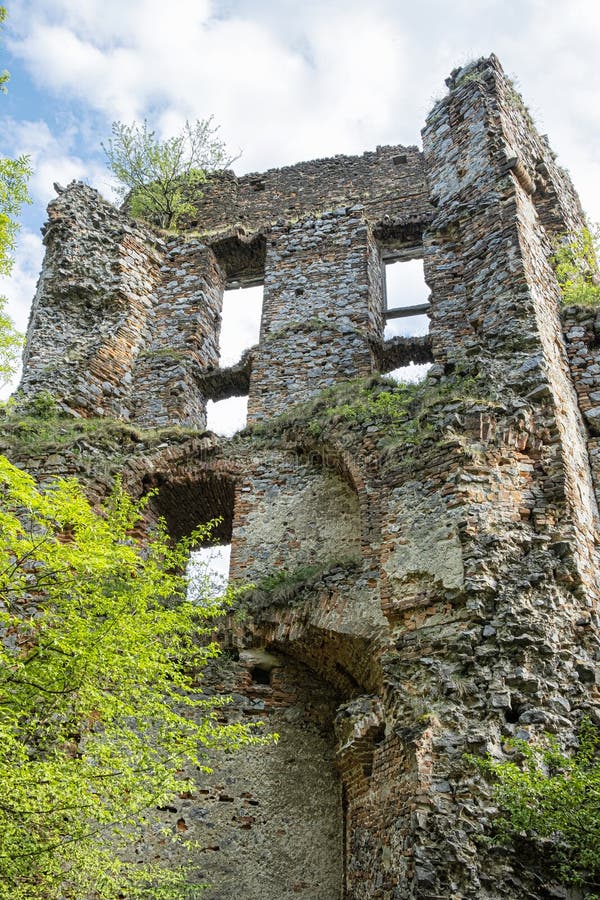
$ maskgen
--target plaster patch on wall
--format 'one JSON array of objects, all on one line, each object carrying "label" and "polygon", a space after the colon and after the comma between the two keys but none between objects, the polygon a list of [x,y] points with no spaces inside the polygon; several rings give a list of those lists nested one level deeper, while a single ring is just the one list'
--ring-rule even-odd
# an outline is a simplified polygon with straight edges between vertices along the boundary
[{"label": "plaster patch on wall", "polygon": [[422,497],[413,488],[405,486],[394,491],[394,504],[399,513],[388,529],[387,543],[388,554],[383,567],[393,586],[397,601],[402,601],[423,594],[428,595],[436,584],[442,584],[445,589],[461,589],[464,585],[464,572],[462,550],[456,527],[439,501],[432,497]]},{"label": "plaster patch on wall", "polygon": [[[333,473],[316,471],[312,465],[301,464],[278,483],[272,484],[254,505],[241,529],[242,536],[251,536],[252,577],[269,574],[279,568],[291,572],[298,567],[322,563],[326,565],[360,556],[360,531],[358,498],[349,485]],[[275,482],[275,471],[271,470],[271,476]],[[271,460],[274,470],[278,461]],[[289,464],[287,460],[283,464],[286,468]]]}]

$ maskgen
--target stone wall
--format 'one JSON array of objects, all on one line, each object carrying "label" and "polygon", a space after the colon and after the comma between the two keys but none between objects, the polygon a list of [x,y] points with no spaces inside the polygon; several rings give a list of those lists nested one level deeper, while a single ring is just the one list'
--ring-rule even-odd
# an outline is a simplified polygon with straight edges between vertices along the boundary
[{"label": "stone wall", "polygon": [[308,566],[326,569],[348,560],[357,559],[360,552],[360,516],[357,497],[352,488],[333,470],[328,470],[297,453],[275,453],[271,451],[257,455],[240,480],[236,492],[233,530],[236,535],[231,563],[231,578],[256,581],[278,570],[291,574]]},{"label": "stone wall", "polygon": [[[202,428],[206,421],[206,400],[250,392],[249,421],[258,421],[339,381],[387,368],[388,354],[406,364],[430,359],[429,345],[418,339],[405,339],[402,348],[383,341],[384,279],[381,254],[419,253],[423,224],[432,215],[424,189],[422,155],[406,148],[382,148],[359,159],[337,158],[308,165],[310,190],[301,193],[302,170],[296,166],[278,179],[271,173],[273,203],[255,205],[241,178],[240,197],[254,230],[249,232],[231,219],[216,228],[215,185],[229,185],[233,176],[216,176],[200,203],[208,204],[199,239],[194,233],[160,237],[105,202],[96,191],[74,182],[50,205],[46,257],[31,316],[21,395],[23,401],[48,391],[70,410],[85,416],[112,416],[146,426],[189,425]],[[218,370],[222,296],[227,285],[264,283],[265,294],[260,346],[248,357],[242,379]],[[304,197],[282,220],[274,211],[289,201],[289,191]],[[386,203],[373,193],[387,183]],[[219,215],[227,209],[226,192]]]},{"label": "stone wall", "polygon": [[137,354],[148,341],[164,242],[147,228],[125,219],[93,189],[74,183],[53,201],[48,208],[49,219],[44,231],[46,255],[31,313],[23,362],[24,370],[20,390],[28,399],[46,391],[58,396],[71,409],[85,415],[108,415],[127,418],[133,366]]},{"label": "stone wall", "polygon": [[[164,515],[174,537],[188,533],[198,521],[222,517],[215,540],[232,543],[231,575],[256,585],[220,626],[228,663],[210,674],[211,690],[234,692],[233,717],[263,716],[282,736],[280,745],[215,762],[214,774],[163,814],[166,825],[200,840],[196,862],[215,899],[242,890],[250,900],[294,896],[372,900],[545,900],[570,896],[540,859],[488,846],[495,813],[490,786],[465,760],[466,753],[505,755],[508,737],[534,740],[546,730],[571,749],[584,714],[599,724],[598,517],[594,486],[600,485],[600,358],[595,310],[560,307],[560,293],[549,260],[555,235],[577,233],[583,223],[578,197],[494,56],[451,73],[448,94],[434,106],[423,132],[423,151],[391,146],[357,158],[337,157],[237,179],[231,172],[211,177],[187,234],[160,238],[107,205],[86,187],[73,185],[51,206],[47,254],[32,319],[21,399],[51,389],[68,410],[91,420],[56,419],[51,446],[23,439],[23,421],[7,419],[3,441],[12,458],[44,480],[57,473],[78,474],[97,498],[119,472],[132,493],[158,488],[149,515]],[[431,337],[383,342],[383,261],[423,255],[431,298]],[[219,317],[224,286],[265,280],[261,340],[236,367],[218,368]],[[251,426],[227,442],[204,432],[205,399],[248,391]],[[395,386],[378,374],[410,359],[434,363],[422,386]],[[175,850],[145,834],[138,851],[169,863]],[[50,367],[43,368],[44,347],[51,344]]]},{"label": "stone wall", "polygon": [[371,343],[383,334],[381,279],[381,263],[377,269],[378,280],[369,263],[373,252],[373,238],[359,206],[349,210],[342,208],[317,218],[289,225],[273,226],[268,243],[260,345],[254,355],[250,386],[248,422],[255,422],[284,411],[291,403],[300,402],[324,387],[374,371],[375,363]]},{"label": "stone wall", "polygon": [[238,177],[231,172],[210,176],[197,203],[198,215],[188,224],[204,233],[218,232],[239,224],[246,232],[253,232],[282,220],[286,222],[302,220],[336,208],[361,204],[368,208],[370,221],[383,221],[385,217],[397,219],[404,224],[424,222],[431,211],[422,154],[416,147],[393,146],[378,148],[359,157],[341,155]]},{"label": "stone wall", "polygon": [[[553,248],[534,201],[538,190],[535,166],[544,166],[548,178],[540,188],[545,221],[550,216],[546,199],[552,186],[568,184],[568,176],[556,168],[546,143],[533,131],[529,115],[494,57],[483,66],[475,65],[450,78],[450,95],[433,109],[423,134],[425,155],[438,212],[426,236],[426,274],[433,284],[431,336],[435,360],[455,360],[471,353],[490,358],[498,391],[515,383],[515,371],[528,382],[528,396],[543,407],[551,404],[556,430],[557,456],[553,478],[562,481],[578,543],[577,554],[583,578],[596,580],[594,540],[597,512],[582,422],[569,374],[559,319],[560,292],[549,261]],[[553,206],[552,229],[568,233],[585,227],[580,205],[571,186]],[[452,135],[453,153],[447,153],[448,134]]]},{"label": "stone wall", "polygon": [[219,332],[225,277],[211,249],[194,239],[173,241],[168,247],[161,270],[161,280],[153,310],[152,337],[138,358],[134,373],[130,418],[146,426],[180,424],[204,427],[206,423],[206,396],[202,389],[202,375],[219,366]]}]

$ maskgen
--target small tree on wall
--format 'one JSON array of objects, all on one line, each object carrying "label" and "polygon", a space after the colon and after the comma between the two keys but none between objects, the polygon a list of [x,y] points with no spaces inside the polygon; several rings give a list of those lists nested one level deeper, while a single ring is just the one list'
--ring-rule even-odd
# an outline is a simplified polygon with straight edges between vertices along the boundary
[{"label": "small tree on wall", "polygon": [[515,758],[501,762],[491,759],[468,758],[494,782],[494,794],[499,810],[494,826],[497,843],[518,848],[520,843],[527,841],[539,851],[540,862],[554,875],[567,884],[583,887],[589,900],[600,900],[600,732],[587,717],[580,726],[577,749],[571,754],[561,751],[556,736],[548,734],[536,741],[512,740],[506,745]]},{"label": "small tree on wall", "polygon": [[117,191],[123,199],[127,198],[132,216],[142,217],[165,229],[176,227],[181,217],[194,211],[194,205],[189,199],[190,194],[205,181],[207,172],[226,168],[237,158],[228,155],[225,145],[217,136],[218,127],[213,126],[212,118],[187,122],[179,134],[164,141],[158,139],[155,132],[150,130],[146,121],[129,125],[115,121],[112,126],[112,136],[106,145],[102,144],[109,167],[118,181]]}]

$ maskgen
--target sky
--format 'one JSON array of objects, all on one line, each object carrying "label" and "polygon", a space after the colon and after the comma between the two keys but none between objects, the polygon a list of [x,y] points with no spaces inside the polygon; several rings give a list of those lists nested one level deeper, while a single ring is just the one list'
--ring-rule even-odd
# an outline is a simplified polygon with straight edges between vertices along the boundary
[{"label": "sky", "polygon": [[[30,185],[33,204],[25,210],[13,275],[0,281],[0,292],[9,298],[10,310],[20,329],[25,329],[43,251],[39,232],[55,182],[66,184],[75,177],[96,186],[109,200],[114,196],[100,143],[108,139],[112,122],[147,119],[160,136],[172,135],[188,119],[213,117],[230,151],[242,154],[234,166],[238,174],[339,153],[361,153],[382,144],[418,144],[427,111],[445,92],[444,80],[455,66],[494,51],[523,94],[541,132],[548,134],[561,164],[570,170],[591,220],[600,221],[600,0],[410,0],[123,0],[4,0],[10,14],[0,50],[0,67],[12,73],[7,97],[0,97],[0,154],[29,154],[34,170]],[[255,328],[261,295],[245,293],[227,299],[223,343],[230,362]],[[233,413],[223,411],[221,427],[225,428]]]}]

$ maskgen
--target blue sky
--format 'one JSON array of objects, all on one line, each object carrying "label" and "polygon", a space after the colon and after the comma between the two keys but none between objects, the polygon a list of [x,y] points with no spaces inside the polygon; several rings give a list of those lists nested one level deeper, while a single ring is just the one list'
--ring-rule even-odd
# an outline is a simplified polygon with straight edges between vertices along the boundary
[{"label": "blue sky", "polygon": [[547,132],[562,164],[570,169],[590,218],[600,220],[600,2],[594,0],[387,0],[149,0],[5,0],[10,15],[0,52],[0,67],[11,70],[10,94],[0,100],[0,154],[29,153],[35,170],[30,186],[34,204],[26,210],[13,276],[0,282],[18,325],[24,329],[42,255],[39,231],[54,184],[81,177],[111,197],[110,181],[99,144],[109,136],[111,121],[147,118],[162,136],[175,132],[185,120],[214,116],[230,149],[243,152],[234,169],[241,173],[337,153],[358,153],[384,143],[420,144],[420,129],[435,98],[444,94],[444,79],[454,66],[494,50],[518,84],[542,132]]}]

